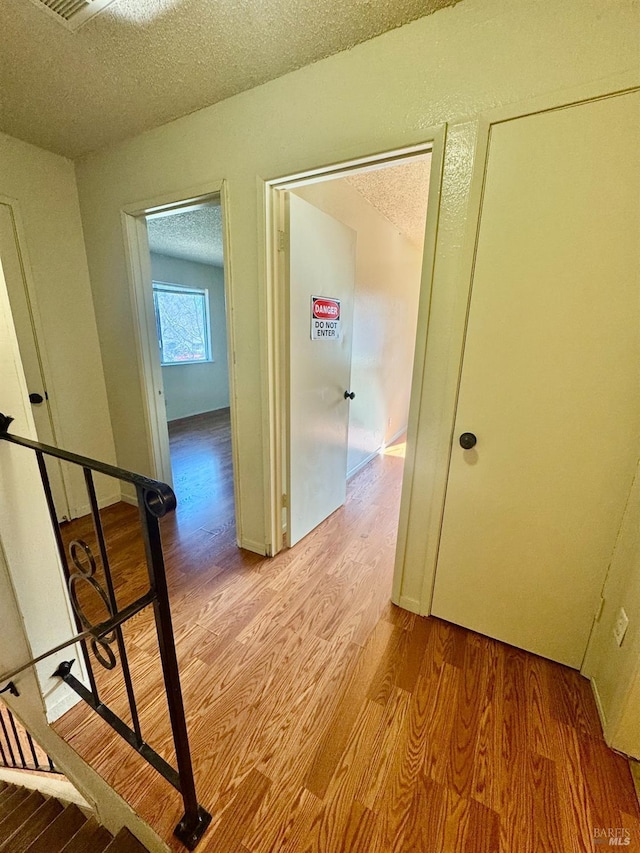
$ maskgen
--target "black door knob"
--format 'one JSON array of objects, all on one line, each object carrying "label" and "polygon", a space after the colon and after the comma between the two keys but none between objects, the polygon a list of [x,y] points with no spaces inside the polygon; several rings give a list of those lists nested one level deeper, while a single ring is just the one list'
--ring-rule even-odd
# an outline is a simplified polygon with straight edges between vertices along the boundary
[{"label": "black door knob", "polygon": [[459,442],[461,447],[466,450],[472,449],[477,443],[477,438],[474,433],[466,432],[460,435]]},{"label": "black door knob", "polygon": [[348,399],[353,400],[355,397],[355,392],[350,392],[346,390],[345,389],[344,396],[344,400]]},{"label": "black door knob", "polygon": [[41,404],[44,400],[43,396],[41,394],[37,393],[30,393],[29,395],[29,399],[30,403],[35,404]]}]

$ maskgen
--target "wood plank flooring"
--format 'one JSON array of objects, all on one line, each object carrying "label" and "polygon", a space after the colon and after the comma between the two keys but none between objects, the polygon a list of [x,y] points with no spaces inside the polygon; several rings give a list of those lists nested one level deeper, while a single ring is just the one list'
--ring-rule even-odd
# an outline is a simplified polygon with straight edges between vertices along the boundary
[{"label": "wood plank flooring", "polygon": [[[628,763],[605,746],[588,682],[576,672],[434,618],[421,618],[393,606],[389,601],[403,460],[400,447],[368,464],[349,484],[347,504],[292,549],[270,559],[238,550],[234,540],[228,435],[219,416],[194,420],[193,442],[184,423],[172,431],[179,511],[162,525],[177,642],[199,798],[215,817],[198,850],[208,853],[526,853],[594,850],[595,828],[629,830],[632,850],[640,848],[640,815]],[[82,706],[76,706],[54,726],[177,851],[181,847],[170,834],[181,815],[178,795],[98,719]],[[172,752],[150,613],[143,612],[124,628],[146,739],[170,761]],[[136,510],[123,504],[102,511],[121,604],[143,590],[142,551],[135,532]],[[116,670],[97,673],[103,698],[126,717],[126,698]],[[66,526],[65,537],[92,536],[85,519]]]}]

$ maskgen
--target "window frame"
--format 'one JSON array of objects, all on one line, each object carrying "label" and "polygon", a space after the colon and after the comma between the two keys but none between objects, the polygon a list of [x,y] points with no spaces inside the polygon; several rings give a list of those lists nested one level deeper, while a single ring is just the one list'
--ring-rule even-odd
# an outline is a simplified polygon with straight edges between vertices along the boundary
[{"label": "window frame", "polygon": [[[157,338],[160,355],[160,361],[161,367],[168,367],[203,364],[209,364],[214,362],[212,332],[211,328],[209,288],[201,288],[170,282],[160,281],[152,279],[152,294]],[[164,350],[159,308],[156,296],[158,292],[174,293],[182,295],[192,294],[203,298],[204,310],[204,325],[206,358],[194,360],[164,361]]]}]

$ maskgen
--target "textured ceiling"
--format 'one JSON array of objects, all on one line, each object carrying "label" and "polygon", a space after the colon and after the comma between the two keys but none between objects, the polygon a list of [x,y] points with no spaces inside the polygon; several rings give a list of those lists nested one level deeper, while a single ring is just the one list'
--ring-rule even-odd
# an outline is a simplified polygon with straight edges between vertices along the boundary
[{"label": "textured ceiling", "polygon": [[223,250],[221,206],[212,204],[181,213],[148,217],[147,224],[150,251],[181,259],[219,266],[223,266]]},{"label": "textured ceiling", "polygon": [[356,174],[345,178],[346,182],[350,184],[416,245],[422,246],[424,238],[431,158],[428,154],[424,159]]},{"label": "textured ceiling", "polygon": [[0,0],[0,130],[71,158],[92,151],[211,104],[364,41],[460,0],[216,0],[118,0],[75,32],[71,32],[30,0]]},{"label": "textured ceiling", "polygon": [[[422,246],[424,233],[429,182],[430,154],[423,159],[411,161],[399,165],[358,173],[338,180],[344,180],[356,189],[371,205],[377,209],[404,234],[417,245]],[[152,252],[181,259],[219,266],[223,266],[223,241],[221,208],[219,204],[209,204],[186,212],[154,215],[147,218],[149,246]]]}]

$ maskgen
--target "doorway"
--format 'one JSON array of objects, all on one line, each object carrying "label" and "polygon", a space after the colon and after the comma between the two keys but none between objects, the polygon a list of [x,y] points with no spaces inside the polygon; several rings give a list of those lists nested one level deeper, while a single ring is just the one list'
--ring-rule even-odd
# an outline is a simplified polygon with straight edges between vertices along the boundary
[{"label": "doorway", "polygon": [[[38,341],[36,330],[39,324],[35,302],[29,292],[29,273],[25,250],[25,243],[20,236],[19,219],[13,201],[0,202],[0,258],[5,279],[22,363],[28,388],[30,405],[38,438],[43,443],[57,447],[57,440],[54,417],[54,401],[49,398],[44,365],[45,355]],[[70,519],[72,515],[61,461],[48,457],[45,462],[58,522]]]},{"label": "doorway", "polygon": [[347,481],[393,445],[396,456],[404,452],[408,425],[432,154],[429,145],[409,153],[331,170],[327,173],[281,181],[273,188],[280,253],[279,274],[283,322],[280,367],[283,393],[281,419],[281,474],[286,507],[282,515],[284,544],[295,545],[345,502]]},{"label": "doorway", "polygon": [[146,218],[150,254],[153,298],[173,483],[178,500],[177,521],[180,527],[226,530],[233,526],[234,512],[226,306],[225,300],[222,213],[219,199],[181,209],[148,214]]},{"label": "doorway", "polygon": [[233,455],[232,379],[229,363],[230,343],[228,329],[228,284],[225,267],[224,211],[219,193],[197,199],[146,208],[135,215],[125,214],[125,228],[128,235],[141,356],[141,377],[147,405],[149,439],[155,476],[173,485],[178,501],[175,521],[180,535],[203,529],[212,534],[236,535],[235,462]]}]

